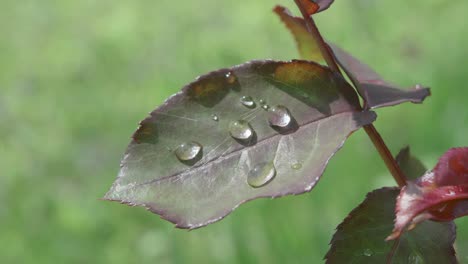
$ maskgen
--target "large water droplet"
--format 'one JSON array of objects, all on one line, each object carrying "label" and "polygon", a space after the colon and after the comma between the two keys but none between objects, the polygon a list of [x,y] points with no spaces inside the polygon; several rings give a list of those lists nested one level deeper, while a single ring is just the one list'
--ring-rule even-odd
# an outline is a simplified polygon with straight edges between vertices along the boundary
[{"label": "large water droplet", "polygon": [[285,106],[279,105],[276,106],[271,108],[268,113],[268,117],[269,123],[273,126],[279,127],[283,128],[288,126],[291,122],[292,119],[288,109]]},{"label": "large water droplet", "polygon": [[253,187],[256,188],[261,187],[268,183],[273,179],[276,174],[276,170],[274,166],[273,162],[264,162],[266,163],[262,163],[258,164],[251,169],[248,175],[247,180],[248,184]]},{"label": "large water droplet", "polygon": [[373,255],[373,251],[370,249],[365,249],[363,253],[363,255],[369,257]]},{"label": "large water droplet", "polygon": [[240,100],[241,103],[245,106],[249,108],[254,108],[256,106],[254,101],[253,100],[251,96],[242,96]]},{"label": "large water droplet", "polygon": [[190,142],[186,142],[181,144],[176,148],[175,153],[175,154],[179,160],[184,161],[190,161],[194,159],[200,154],[202,149],[202,145],[196,142],[192,141]]},{"label": "large water droplet", "polygon": [[253,136],[254,132],[250,125],[247,121],[243,120],[239,120],[235,121],[232,121],[229,126],[229,131],[232,137],[237,138],[235,139],[245,140],[249,139]]},{"label": "large water droplet", "polygon": [[229,72],[225,74],[226,79],[229,84],[234,84],[236,82],[237,78],[234,74],[233,72]]},{"label": "large water droplet", "polygon": [[291,164],[291,168],[295,170],[298,170],[302,168],[302,163],[298,162],[294,162],[296,163]]},{"label": "large water droplet", "polygon": [[214,114],[212,114],[211,117],[213,121],[219,121],[219,119],[218,115]]}]

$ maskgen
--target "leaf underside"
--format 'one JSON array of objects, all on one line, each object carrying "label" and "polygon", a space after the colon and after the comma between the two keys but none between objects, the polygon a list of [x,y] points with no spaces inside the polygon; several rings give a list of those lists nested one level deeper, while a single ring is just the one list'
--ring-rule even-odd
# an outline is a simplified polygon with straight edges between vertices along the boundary
[{"label": "leaf underside", "polygon": [[455,226],[453,222],[440,223],[431,221],[425,221],[412,230],[393,241],[384,241],[385,237],[392,231],[395,205],[395,200],[399,192],[398,188],[383,188],[369,193],[363,203],[353,210],[347,218],[339,226],[331,241],[331,247],[325,258],[327,263],[436,263],[440,264],[449,263],[457,263],[453,246],[455,239]]},{"label": "leaf underside", "polygon": [[[180,228],[197,228],[222,219],[239,205],[249,200],[262,197],[277,197],[310,191],[320,178],[328,161],[353,131],[375,120],[375,113],[360,110],[358,99],[353,89],[338,75],[327,68],[311,62],[298,60],[289,62],[265,61],[254,61],[227,69],[219,70],[200,77],[170,98],[142,121],[124,155],[118,177],[104,199],[143,207],[174,223]],[[292,117],[291,124],[285,130],[270,126],[267,120],[269,113],[262,108],[260,99],[271,107],[278,105],[286,106]],[[274,178],[263,187],[253,188],[246,182],[249,173],[257,164],[273,163],[276,170]],[[189,163],[179,161],[173,151],[183,142],[197,142],[203,147],[200,155]],[[236,120],[249,121],[255,135],[246,142],[234,139],[229,135],[229,124]],[[256,106],[249,108],[239,102],[242,96],[252,96]],[[215,121],[213,115],[219,118]]]},{"label": "leaf underside", "polygon": [[[414,89],[405,90],[386,82],[374,71],[369,67],[337,46],[330,43],[328,44],[337,61],[354,84],[358,92],[365,102],[365,108],[368,109],[397,105],[405,102],[422,103],[426,97],[430,95],[430,90],[416,85]],[[274,10],[289,30],[294,37],[297,45],[300,56],[304,59],[315,61],[323,61],[322,57],[316,41],[307,29],[306,25],[303,18],[293,16],[286,7],[276,6]]]},{"label": "leaf underside", "polygon": [[372,109],[382,107],[397,105],[405,102],[422,103],[426,97],[430,95],[430,90],[417,85],[412,89],[406,90],[400,88],[383,80],[381,76],[380,76],[368,66],[342,49],[335,45],[328,43],[335,56],[336,59],[356,87],[359,93],[366,103],[366,108]]}]

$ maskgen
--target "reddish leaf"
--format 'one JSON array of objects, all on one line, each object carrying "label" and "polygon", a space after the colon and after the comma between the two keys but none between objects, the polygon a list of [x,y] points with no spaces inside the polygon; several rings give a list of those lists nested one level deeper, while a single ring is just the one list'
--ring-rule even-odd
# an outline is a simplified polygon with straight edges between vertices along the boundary
[{"label": "reddish leaf", "polygon": [[141,122],[123,158],[119,175],[105,199],[132,205],[142,206],[183,228],[197,228],[221,219],[242,203],[260,197],[278,197],[290,194],[300,194],[311,190],[320,178],[329,160],[352,132],[376,119],[374,113],[360,110],[357,95],[343,78],[326,67],[307,61],[278,62],[274,61],[253,61],[233,68],[219,70],[200,77],[170,98]]},{"label": "reddish leaf", "polygon": [[[321,8],[316,2],[318,1],[308,0],[298,0],[299,3],[303,8],[309,16],[314,14]],[[321,2],[320,0],[317,2]]]},{"label": "reddish leaf", "polygon": [[291,32],[295,39],[300,56],[304,59],[318,62],[323,60],[321,53],[312,35],[308,31],[303,19],[298,17],[293,16],[287,8],[278,5],[274,8],[274,12],[279,16],[282,21]]},{"label": "reddish leaf", "polygon": [[453,148],[446,152],[440,159],[434,170],[435,180],[435,184],[438,186],[442,186],[464,184],[468,184],[468,148]]},{"label": "reddish leaf", "polygon": [[410,232],[404,234],[394,241],[384,241],[385,236],[392,230],[395,205],[395,200],[399,192],[398,188],[383,188],[369,193],[364,202],[352,211],[349,215],[338,227],[331,241],[331,247],[325,258],[327,263],[436,263],[441,264],[457,262],[453,245],[455,238],[455,226],[453,222],[445,223],[440,223],[429,221],[423,223]]},{"label": "reddish leaf", "polygon": [[315,0],[313,1],[319,5],[319,9],[318,9],[317,13],[323,11],[327,9],[331,6],[332,3],[333,5],[334,0]]},{"label": "reddish leaf", "polygon": [[440,221],[449,221],[461,216],[468,215],[468,182],[466,166],[468,161],[467,156],[468,148],[457,148],[447,151],[441,158],[433,171],[428,172],[414,182],[408,182],[407,186],[403,187],[397,201],[395,226],[393,232],[387,239],[394,239],[400,236],[405,229],[410,229],[422,221],[429,219]]},{"label": "reddish leaf", "polygon": [[423,88],[419,85],[416,85],[413,89],[407,90],[403,90],[396,86],[388,83],[380,76],[368,66],[361,62],[356,58],[351,55],[337,46],[329,43],[330,48],[332,49],[336,59],[340,65],[349,77],[356,87],[359,93],[366,103],[366,107],[371,109],[376,108],[396,105],[405,102],[422,103],[425,98],[430,95],[430,90],[427,88]]},{"label": "reddish leaf", "polygon": [[[405,102],[421,103],[430,93],[430,89],[420,87],[417,85],[415,89],[407,90],[403,90],[382,80],[380,76],[367,66],[335,45],[328,44],[334,53],[336,58],[340,65],[345,71],[356,87],[359,93],[364,100],[367,108],[375,108],[396,105]],[[293,35],[297,44],[298,50],[301,57],[308,60],[319,61],[324,60],[313,36],[308,31],[303,18],[295,17],[284,7],[278,6],[273,10],[277,13]]]}]

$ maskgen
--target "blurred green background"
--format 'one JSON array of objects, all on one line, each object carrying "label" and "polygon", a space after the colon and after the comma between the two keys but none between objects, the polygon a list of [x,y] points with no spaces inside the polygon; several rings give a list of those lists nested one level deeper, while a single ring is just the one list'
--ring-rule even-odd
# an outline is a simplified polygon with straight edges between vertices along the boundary
[{"label": "blurred green background", "polygon": [[[363,131],[355,133],[331,162],[318,186],[311,193],[272,200],[261,199],[245,204],[221,222],[190,232],[176,229],[169,223],[142,209],[98,200],[108,189],[116,176],[121,156],[137,123],[166,98],[199,75],[214,69],[231,66],[252,59],[270,58],[288,60],[297,56],[292,38],[270,9],[277,3],[288,6],[296,13],[291,0],[224,1],[210,0],[185,1],[111,0],[62,1],[58,0],[1,0],[0,16],[0,263],[321,263],[334,229],[371,189],[394,184],[383,163]],[[326,38],[337,43],[371,65],[386,78],[404,86],[419,83],[431,86],[433,95],[422,105],[407,104],[380,110],[376,126],[394,153],[407,144],[429,166],[433,166],[440,155],[452,146],[466,146],[468,131],[467,90],[468,31],[466,19],[468,1],[424,0],[337,0],[330,10],[317,16],[317,22]],[[468,218],[458,220],[458,252],[461,263],[468,263]]]}]

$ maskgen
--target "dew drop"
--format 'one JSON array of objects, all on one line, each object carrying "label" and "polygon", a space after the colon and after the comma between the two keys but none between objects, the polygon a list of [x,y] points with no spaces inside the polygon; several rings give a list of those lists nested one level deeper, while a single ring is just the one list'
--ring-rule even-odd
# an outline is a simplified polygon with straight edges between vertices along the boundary
[{"label": "dew drop", "polygon": [[236,82],[237,78],[231,71],[225,74],[226,79],[229,84],[234,84]]},{"label": "dew drop", "polygon": [[295,170],[298,170],[302,168],[302,163],[298,162],[294,162],[296,163],[291,164],[291,168]]},{"label": "dew drop", "polygon": [[263,108],[261,109],[268,110],[269,109],[269,105],[265,104],[261,106]]},{"label": "dew drop", "polygon": [[218,115],[214,114],[212,114],[211,117],[213,121],[219,121],[219,119]]},{"label": "dew drop", "polygon": [[292,119],[288,109],[284,106],[280,105],[276,105],[278,106],[272,107],[269,111],[269,113],[268,118],[269,122],[272,126],[281,127],[283,128],[288,126],[291,122]]},{"label": "dew drop", "polygon": [[408,259],[408,263],[413,264],[420,264],[424,262],[422,258],[417,254],[411,254]]},{"label": "dew drop", "polygon": [[369,257],[373,255],[373,251],[370,249],[365,249],[363,253],[363,255]]},{"label": "dew drop", "polygon": [[243,120],[239,120],[235,121],[232,121],[229,125],[229,129],[230,135],[234,138],[242,140],[246,140],[251,138],[253,136],[254,132],[250,125],[247,121]]},{"label": "dew drop", "polygon": [[274,166],[273,162],[264,162],[266,163],[262,163],[258,164],[251,169],[248,174],[247,179],[248,184],[253,187],[256,188],[264,186],[272,180],[276,174],[276,170]]},{"label": "dew drop", "polygon": [[190,142],[186,142],[181,144],[176,148],[175,153],[175,154],[179,160],[184,161],[189,161],[194,159],[200,154],[202,149],[202,145],[196,142],[192,141]]},{"label": "dew drop", "polygon": [[254,108],[256,106],[254,101],[253,100],[251,96],[242,96],[240,100],[241,104],[249,108]]}]

